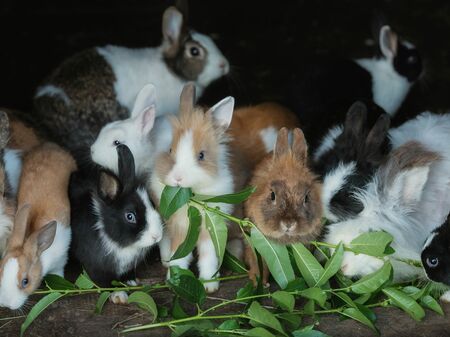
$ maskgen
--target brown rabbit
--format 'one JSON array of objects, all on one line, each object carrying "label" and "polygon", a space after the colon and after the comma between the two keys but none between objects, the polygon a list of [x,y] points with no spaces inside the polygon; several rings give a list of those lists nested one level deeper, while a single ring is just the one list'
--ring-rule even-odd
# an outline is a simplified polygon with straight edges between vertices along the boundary
[{"label": "brown rabbit", "polygon": [[[297,128],[292,131],[293,135],[292,147],[289,146],[288,129],[283,127],[279,132],[273,153],[269,153],[256,167],[249,185],[257,187],[255,191],[244,204],[246,216],[259,228],[264,235],[270,239],[283,244],[298,242],[306,243],[316,237],[321,232],[321,219],[322,211],[320,191],[321,187],[315,176],[309,169],[307,165],[307,145],[302,131]],[[251,248],[247,246],[246,253],[246,261],[250,267],[249,276],[254,282],[259,274],[257,261]],[[268,276],[268,267],[264,265],[263,282],[267,284]]]},{"label": "brown rabbit", "polygon": [[290,110],[274,102],[266,102],[254,106],[238,108],[234,111],[232,121],[228,132],[231,137],[230,145],[234,153],[236,152],[244,158],[247,166],[252,170],[273,148],[278,130],[283,127],[294,128],[299,126],[299,122],[297,116]]},{"label": "brown rabbit", "polygon": [[41,283],[43,277],[50,272],[63,276],[64,267],[67,261],[67,255],[71,238],[70,221],[70,205],[68,197],[68,186],[71,173],[77,169],[73,157],[54,143],[44,143],[28,152],[24,158],[23,166],[18,195],[18,209],[11,236],[8,242],[6,253],[0,264],[0,306],[5,306],[11,309],[18,309],[25,303],[28,297]]}]

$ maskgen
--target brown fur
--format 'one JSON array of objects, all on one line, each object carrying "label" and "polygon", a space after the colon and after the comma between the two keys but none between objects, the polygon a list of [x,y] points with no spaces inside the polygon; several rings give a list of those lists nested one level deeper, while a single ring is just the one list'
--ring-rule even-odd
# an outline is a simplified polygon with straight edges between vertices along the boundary
[{"label": "brown fur", "polygon": [[15,149],[21,150],[26,152],[37,146],[42,143],[42,141],[36,132],[34,128],[26,124],[17,118],[10,114],[10,129],[11,135],[10,139],[8,143],[8,147]]},{"label": "brown fur", "polygon": [[[321,186],[316,177],[309,169],[306,162],[307,154],[307,148],[304,136],[300,129],[293,129],[293,144],[291,149],[288,140],[288,131],[285,127],[279,131],[274,152],[267,154],[263,160],[256,167],[250,185],[256,187],[255,193],[251,195],[244,205],[245,209],[245,214],[261,231],[266,237],[283,244],[298,242],[306,243],[318,236],[321,230],[321,221],[322,211],[320,190]],[[255,257],[246,255],[246,260],[250,265],[249,277],[254,280],[258,268]],[[294,225],[292,233],[286,233],[281,222]],[[254,254],[250,249],[246,249],[246,254]],[[274,193],[275,200],[272,200],[272,193]],[[267,278],[262,281],[266,282]]]},{"label": "brown fur", "polygon": [[296,115],[288,109],[276,103],[266,102],[255,106],[236,109],[233,114],[233,117],[229,131],[231,138],[231,147],[234,152],[240,152],[243,158],[245,158],[247,166],[253,169],[265,156],[267,152],[263,142],[259,136],[260,131],[271,126],[278,130],[283,127],[291,129],[299,126],[299,122]]}]

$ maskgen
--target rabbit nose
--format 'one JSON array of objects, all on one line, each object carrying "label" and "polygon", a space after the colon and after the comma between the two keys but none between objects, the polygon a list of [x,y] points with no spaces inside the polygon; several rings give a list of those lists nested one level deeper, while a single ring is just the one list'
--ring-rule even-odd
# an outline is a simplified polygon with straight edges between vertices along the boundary
[{"label": "rabbit nose", "polygon": [[219,65],[220,69],[222,70],[224,74],[228,72],[229,68],[229,66],[228,62],[224,60],[225,61],[221,61]]}]

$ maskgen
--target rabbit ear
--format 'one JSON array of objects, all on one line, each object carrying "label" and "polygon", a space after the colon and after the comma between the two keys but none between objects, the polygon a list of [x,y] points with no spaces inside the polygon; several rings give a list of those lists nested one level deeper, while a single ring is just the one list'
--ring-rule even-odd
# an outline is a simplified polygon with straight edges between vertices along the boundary
[{"label": "rabbit ear", "polygon": [[380,153],[381,148],[388,137],[388,133],[390,125],[390,116],[387,114],[380,115],[375,124],[369,132],[365,142],[366,155],[369,157]]},{"label": "rabbit ear", "polygon": [[135,163],[133,155],[129,148],[126,145],[122,144],[116,147],[118,155],[118,166],[119,178],[123,186],[124,190],[128,190],[134,185],[135,179]]},{"label": "rabbit ear", "polygon": [[359,101],[357,101],[350,107],[347,113],[345,122],[344,127],[343,134],[345,139],[355,145],[354,142],[362,142],[364,135],[364,129],[366,124],[367,114],[367,108],[365,104]]},{"label": "rabbit ear", "polygon": [[2,111],[0,111],[0,149],[1,149],[5,148],[9,140],[10,134],[10,130],[9,119],[6,112]]},{"label": "rabbit ear", "polygon": [[183,26],[183,16],[177,8],[173,7],[168,7],[165,11],[163,15],[162,24],[162,30],[164,41],[170,49],[171,48],[177,49],[179,44],[179,40]]},{"label": "rabbit ear", "polygon": [[110,172],[102,170],[99,175],[98,190],[99,197],[105,201],[110,201],[114,200],[119,194],[121,190],[121,185],[119,179],[115,175]]},{"label": "rabbit ear", "polygon": [[143,110],[136,116],[134,121],[137,129],[138,130],[140,131],[141,135],[145,136],[149,134],[149,132],[153,129],[156,113],[155,106],[153,105],[149,106]]},{"label": "rabbit ear", "polygon": [[27,230],[28,224],[31,208],[31,204],[26,204],[19,208],[15,217],[13,229],[9,242],[9,245],[11,248],[22,247],[24,243]]},{"label": "rabbit ear", "polygon": [[307,161],[307,153],[308,147],[302,130],[296,127],[293,131],[293,136],[292,151],[295,158],[302,163],[306,165]]},{"label": "rabbit ear", "polygon": [[136,97],[136,99],[131,113],[131,117],[134,117],[150,107],[154,107],[156,104],[156,90],[154,85],[149,83],[144,86],[139,92]]},{"label": "rabbit ear", "polygon": [[228,128],[231,123],[232,118],[234,109],[234,102],[235,102],[233,97],[230,96],[223,99],[208,110],[207,113],[211,113],[217,125],[225,130]]},{"label": "rabbit ear", "polygon": [[50,247],[54,240],[56,233],[57,227],[57,223],[56,221],[52,221],[48,223],[37,232],[36,238],[32,237],[30,237],[31,240],[35,239],[35,243],[37,246],[37,256],[40,256],[44,251]]},{"label": "rabbit ear", "polygon": [[391,60],[397,55],[397,51],[398,39],[397,34],[391,30],[390,26],[385,25],[380,29],[379,42],[380,49],[382,53],[387,59]]},{"label": "rabbit ear", "polygon": [[188,82],[183,88],[180,97],[180,115],[187,114],[191,114],[194,108],[196,99],[196,90],[195,86],[193,82]]},{"label": "rabbit ear", "polygon": [[278,158],[287,153],[290,149],[289,150],[288,130],[285,126],[279,130],[274,150],[274,158]]}]

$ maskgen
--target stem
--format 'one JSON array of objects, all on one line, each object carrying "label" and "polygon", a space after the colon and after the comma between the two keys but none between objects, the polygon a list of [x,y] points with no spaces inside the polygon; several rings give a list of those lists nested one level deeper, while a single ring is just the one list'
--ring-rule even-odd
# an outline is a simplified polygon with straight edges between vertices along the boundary
[{"label": "stem", "polygon": [[190,202],[194,203],[200,206],[204,209],[208,211],[216,213],[216,214],[221,216],[228,220],[236,223],[243,227],[251,227],[256,226],[250,221],[245,219],[243,220],[224,212],[217,208],[208,206],[205,202],[190,198]]},{"label": "stem", "polygon": [[125,333],[144,330],[161,327],[168,327],[172,325],[189,322],[201,320],[213,320],[228,319],[237,318],[250,319],[250,317],[244,314],[233,314],[231,315],[205,316],[199,316],[199,315],[171,321],[158,323],[149,324],[131,328],[123,330],[122,332]]},{"label": "stem", "polygon": [[221,303],[218,304],[207,309],[200,314],[200,316],[204,316],[207,313],[215,310],[224,306],[226,306],[233,303],[237,303],[242,302],[248,300],[256,299],[261,298],[271,297],[272,294],[270,293],[266,294],[255,295],[241,298],[239,298],[231,300],[226,300]]}]

